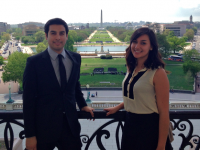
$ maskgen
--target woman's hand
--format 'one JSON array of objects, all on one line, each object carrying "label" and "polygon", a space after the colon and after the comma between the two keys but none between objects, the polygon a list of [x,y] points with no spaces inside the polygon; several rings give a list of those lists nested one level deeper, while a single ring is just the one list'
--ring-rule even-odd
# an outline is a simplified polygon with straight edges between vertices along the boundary
[{"label": "woman's hand", "polygon": [[104,111],[108,111],[106,115],[107,116],[111,114],[113,114],[117,112],[119,110],[124,108],[124,102],[123,102],[118,105],[114,107],[105,108]]},{"label": "woman's hand", "polygon": [[110,108],[106,108],[103,110],[108,111],[106,114],[107,117],[108,115],[116,113],[119,109],[115,107],[108,107]]}]

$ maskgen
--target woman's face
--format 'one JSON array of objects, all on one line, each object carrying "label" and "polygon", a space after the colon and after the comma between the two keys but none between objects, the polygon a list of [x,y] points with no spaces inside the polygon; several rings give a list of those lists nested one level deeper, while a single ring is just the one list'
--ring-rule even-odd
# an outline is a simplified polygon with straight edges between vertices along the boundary
[{"label": "woman's face", "polygon": [[134,57],[139,60],[140,59],[144,60],[144,61],[148,58],[149,52],[152,48],[150,43],[149,36],[145,34],[146,35],[142,35],[131,43],[131,51]]}]

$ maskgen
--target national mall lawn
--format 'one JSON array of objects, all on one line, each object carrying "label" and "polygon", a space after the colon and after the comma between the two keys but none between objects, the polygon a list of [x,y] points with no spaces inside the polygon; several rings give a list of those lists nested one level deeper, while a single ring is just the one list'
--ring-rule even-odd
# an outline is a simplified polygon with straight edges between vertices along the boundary
[{"label": "national mall lawn", "polygon": [[[87,83],[88,84],[92,87],[121,87],[123,79],[124,79],[124,75],[121,75],[121,71],[126,72],[125,62],[125,58],[102,59],[98,58],[82,58],[81,71],[80,82],[82,87],[85,87]],[[182,67],[183,62],[179,62],[169,61],[165,60],[166,66],[166,70],[170,71],[172,73],[168,75],[168,76],[170,84],[170,88],[176,89],[187,90],[193,90],[193,85],[194,79],[189,75],[184,74]],[[92,71],[93,73],[94,68],[104,68],[104,72],[108,72],[108,68],[117,68],[117,70],[120,74],[116,75],[108,74],[94,74],[94,76],[91,76]],[[101,82],[111,82],[109,83],[99,83]]]}]

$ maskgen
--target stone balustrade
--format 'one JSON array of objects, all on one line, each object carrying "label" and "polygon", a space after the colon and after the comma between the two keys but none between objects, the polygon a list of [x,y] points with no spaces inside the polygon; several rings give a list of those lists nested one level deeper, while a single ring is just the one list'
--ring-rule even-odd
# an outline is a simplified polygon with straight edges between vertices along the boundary
[{"label": "stone balustrade", "polygon": [[[177,109],[200,109],[200,101],[173,101],[171,102],[170,102],[169,106],[170,110]],[[109,107],[113,107],[119,104],[120,103],[122,102],[120,101],[96,101],[92,102],[92,104],[87,104],[90,106],[94,108],[95,109],[103,109]],[[18,100],[13,103],[11,104],[6,104],[6,101],[1,101],[0,104],[0,110],[18,110],[23,109],[23,104],[22,100]],[[78,107],[77,108],[78,110]]]}]

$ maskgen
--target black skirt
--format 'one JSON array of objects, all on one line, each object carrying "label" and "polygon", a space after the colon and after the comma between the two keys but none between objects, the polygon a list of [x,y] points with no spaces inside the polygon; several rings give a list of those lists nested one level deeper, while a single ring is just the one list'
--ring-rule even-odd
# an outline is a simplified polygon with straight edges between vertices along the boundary
[{"label": "black skirt", "polygon": [[[159,114],[155,113],[149,114],[136,114],[128,112],[126,114],[126,118],[124,127],[123,131],[122,140],[121,147],[122,145],[122,150],[156,150],[158,142],[159,130]],[[165,150],[173,150],[173,149],[169,140],[169,138],[167,138]]]}]

